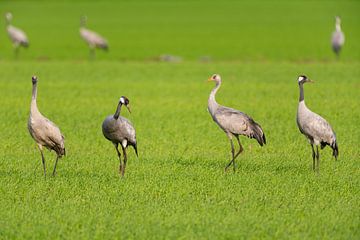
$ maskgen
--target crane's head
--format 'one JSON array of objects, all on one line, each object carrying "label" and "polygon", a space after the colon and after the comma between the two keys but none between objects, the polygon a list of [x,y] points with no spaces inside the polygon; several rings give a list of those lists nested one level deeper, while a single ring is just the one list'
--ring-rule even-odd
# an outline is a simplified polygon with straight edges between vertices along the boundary
[{"label": "crane's head", "polygon": [[341,19],[340,16],[335,16],[336,24],[340,24],[341,23]]},{"label": "crane's head", "polygon": [[12,20],[12,14],[9,12],[8,11],[5,15],[5,17],[8,23],[9,22]]},{"label": "crane's head", "polygon": [[127,97],[123,96],[121,96],[119,100],[119,104],[124,105],[125,105],[125,108],[126,106],[128,110],[131,114],[131,112],[129,104],[129,99]]},{"label": "crane's head", "polygon": [[32,83],[35,84],[37,83],[37,78],[38,80],[37,76],[32,76]]},{"label": "crane's head", "polygon": [[299,84],[303,84],[307,82],[313,83],[313,81],[308,78],[308,77],[304,75],[300,75],[298,78],[298,82]]},{"label": "crane's head", "polygon": [[221,78],[219,74],[214,74],[207,80],[210,81],[214,81],[218,83],[219,82],[221,82]]}]

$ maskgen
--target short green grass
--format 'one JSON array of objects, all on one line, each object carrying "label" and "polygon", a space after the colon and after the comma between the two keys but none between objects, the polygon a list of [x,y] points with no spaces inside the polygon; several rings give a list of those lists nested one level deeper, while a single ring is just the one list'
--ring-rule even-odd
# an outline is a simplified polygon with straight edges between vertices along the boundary
[{"label": "short green grass", "polygon": [[[167,238],[323,238],[354,239],[359,237],[359,135],[359,64],[228,63],[204,64],[191,62],[179,64],[153,63],[69,63],[65,62],[27,63],[3,63],[0,88],[2,97],[0,175],[1,179],[0,218],[0,236],[7,238],[44,238],[49,236],[71,238],[157,238],[161,236]],[[267,136],[268,144],[261,149],[254,139],[241,138],[245,151],[239,158],[237,172],[224,174],[223,168],[230,159],[230,147],[226,136],[212,121],[206,109],[208,93],[213,86],[205,81],[212,72],[222,73],[224,82],[218,96],[218,102],[245,111],[261,124]],[[39,76],[38,106],[42,112],[59,125],[66,138],[67,156],[60,161],[56,178],[43,179],[40,155],[27,131],[26,125],[31,95],[31,76],[35,71]],[[319,175],[312,173],[311,147],[298,131],[295,121],[298,93],[296,76],[303,71],[318,82],[305,86],[305,96],[308,106],[328,119],[337,133],[340,155],[338,162],[333,161],[329,147],[321,151],[321,169]],[[112,145],[101,134],[101,124],[104,118],[115,111],[118,99],[122,94],[129,97],[133,113],[122,112],[135,124],[138,139],[139,159],[130,148],[128,168],[124,179],[119,179],[117,155]],[[50,172],[54,162],[54,153],[46,153],[47,165]]]},{"label": "short green grass", "polygon": [[[10,43],[4,34],[0,34],[0,239],[90,239],[130,238],[135,239],[243,239],[360,239],[360,197],[359,126],[360,53],[359,2],[355,1],[224,1],[89,1],[0,1],[0,12],[13,11],[15,24],[27,30],[32,47],[21,51],[19,59],[14,61]],[[223,85],[217,96],[219,103],[239,109],[251,115],[264,128],[268,144],[261,149],[254,139],[241,138],[245,151],[238,159],[236,173],[223,171],[230,158],[230,145],[225,135],[212,120],[207,111],[207,97],[214,84],[205,82],[212,73],[222,74]],[[39,152],[26,129],[31,97],[31,77],[34,73],[39,77],[38,103],[40,111],[58,125],[66,138],[67,156],[59,162],[57,176],[44,179]],[[305,97],[308,106],[329,120],[337,134],[340,153],[339,160],[335,162],[328,147],[321,151],[320,174],[312,172],[311,147],[297,129],[295,120],[298,96],[297,77],[305,73],[317,83],[305,85]],[[126,177],[122,180],[118,174],[118,161],[114,147],[102,136],[101,123],[106,116],[114,113],[120,95],[130,98],[132,115],[124,109],[122,114],[133,122],[137,131],[139,159],[130,148]],[[85,13],[89,16],[89,26],[107,36],[110,43],[110,53],[98,52],[97,61],[87,62],[88,49],[78,36],[78,18]],[[335,61],[329,43],[335,13],[342,15],[347,41],[340,61]],[[165,53],[182,56],[184,61],[176,64],[153,61],[154,57]],[[46,151],[45,155],[49,174],[53,167],[55,155]],[[210,56],[213,60],[205,64],[197,60],[202,56]]]}]

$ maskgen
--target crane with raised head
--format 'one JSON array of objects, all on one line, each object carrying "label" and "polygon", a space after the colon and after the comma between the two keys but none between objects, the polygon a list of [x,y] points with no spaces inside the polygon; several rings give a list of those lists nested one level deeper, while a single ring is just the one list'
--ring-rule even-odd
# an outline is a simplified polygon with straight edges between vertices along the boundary
[{"label": "crane with raised head", "polygon": [[[260,125],[254,121],[251,117],[244,113],[235,109],[227,107],[220,105],[216,102],[215,96],[220,87],[222,82],[219,74],[213,74],[207,81],[214,81],[216,84],[212,90],[209,97],[208,102],[208,110],[213,119],[217,124],[226,134],[230,142],[231,146],[232,158],[225,168],[226,172],[229,166],[233,165],[233,169],[235,172],[235,160],[243,150],[243,148],[240,142],[239,135],[247,136],[249,138],[255,138],[261,147],[266,144],[266,140],[265,135]],[[232,140],[233,136],[236,138],[239,145],[239,151],[235,153],[234,145]]]},{"label": "crane with raised head", "polygon": [[[317,114],[313,112],[306,106],[304,96],[304,89],[303,84],[310,82],[314,82],[304,75],[300,75],[298,78],[298,82],[300,94],[297,112],[297,124],[300,131],[308,140],[311,146],[312,150],[313,166],[313,170],[319,170],[319,153],[318,146],[320,145],[322,150],[327,144],[331,147],[333,151],[333,156],[337,159],[339,153],[338,146],[335,133],[330,125],[324,118]],[[314,151],[314,144],[316,147],[316,152]]]},{"label": "crane with raised head", "polygon": [[44,147],[50,150],[54,150],[56,152],[57,156],[53,172],[53,176],[55,176],[57,164],[59,159],[66,154],[64,142],[64,137],[60,131],[58,126],[42,115],[38,109],[37,104],[37,87],[38,79],[35,75],[32,78],[32,95],[30,111],[30,115],[28,121],[28,129],[30,134],[37,144],[41,154],[42,161],[44,173],[44,176],[46,176],[46,171],[45,160],[43,152]]}]

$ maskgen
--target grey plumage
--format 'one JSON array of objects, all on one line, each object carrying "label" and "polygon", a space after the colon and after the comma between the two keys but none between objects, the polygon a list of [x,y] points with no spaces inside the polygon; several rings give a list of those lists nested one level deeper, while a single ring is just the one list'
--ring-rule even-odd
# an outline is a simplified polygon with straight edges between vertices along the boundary
[{"label": "grey plumage", "polygon": [[17,56],[19,47],[22,46],[26,48],[29,46],[29,42],[27,37],[25,33],[21,29],[17,28],[12,25],[11,26],[12,14],[10,13],[6,13],[5,15],[7,28],[6,26],[7,32],[13,44],[15,55],[16,58]]},{"label": "grey plumage", "polygon": [[[216,101],[215,96],[217,92],[221,85],[221,78],[219,74],[214,74],[208,81],[215,81],[216,85],[211,92],[208,101],[208,108],[209,112],[213,119],[218,125],[226,134],[230,141],[232,153],[232,159],[225,168],[225,172],[232,163],[235,172],[235,159],[243,150],[242,146],[239,139],[239,135],[243,135],[249,138],[255,138],[261,147],[266,144],[266,140],[265,135],[260,125],[254,121],[251,117],[246,114],[235,109],[230,108],[219,105]],[[235,154],[232,138],[234,135],[237,140],[240,148],[238,152]]]},{"label": "grey plumage", "polygon": [[[102,126],[102,131],[105,138],[112,142],[117,152],[120,163],[119,168],[119,172],[123,177],[124,175],[127,161],[127,157],[126,150],[129,145],[133,147],[137,156],[138,156],[137,148],[136,135],[135,129],[129,120],[121,116],[120,115],[122,105],[126,106],[130,112],[129,102],[128,98],[122,96],[119,101],[115,114],[109,116],[103,121]],[[122,148],[124,159],[122,163],[121,159],[121,155],[118,149],[119,143]]]},{"label": "grey plumage", "polygon": [[61,133],[59,128],[52,122],[41,114],[38,109],[36,99],[37,101],[37,77],[33,75],[32,80],[32,98],[31,103],[30,114],[28,122],[28,129],[30,134],[35,141],[41,153],[42,160],[44,172],[44,175],[46,175],[45,159],[43,153],[43,146],[50,150],[54,150],[57,155],[56,161],[54,166],[53,175],[55,175],[56,171],[56,167],[59,159],[66,154],[64,142],[64,137]]},{"label": "grey plumage", "polygon": [[95,48],[97,48],[102,49],[107,51],[108,49],[108,44],[106,39],[101,36],[97,33],[86,28],[86,24],[87,18],[88,17],[84,16],[81,18],[80,35],[85,41],[88,45],[90,49],[90,58],[94,58],[95,56]]},{"label": "grey plumage", "polygon": [[344,34],[341,29],[341,20],[339,16],[336,16],[336,19],[335,30],[332,35],[331,41],[332,45],[332,48],[335,53],[337,57],[339,57],[340,51],[345,42],[345,38]]},{"label": "grey plumage", "polygon": [[[298,81],[300,93],[298,108],[297,113],[297,124],[301,133],[305,135],[309,142],[312,148],[313,166],[313,170],[315,170],[317,164],[317,169],[319,169],[319,157],[318,146],[320,145],[322,150],[328,144],[333,150],[333,156],[337,159],[339,152],[335,133],[330,125],[324,118],[308,109],[305,103],[304,96],[303,84],[307,82],[313,82],[304,75],[298,76]],[[313,146],[313,145],[317,146],[316,147],[316,154]],[[316,165],[315,159],[318,161]]]}]

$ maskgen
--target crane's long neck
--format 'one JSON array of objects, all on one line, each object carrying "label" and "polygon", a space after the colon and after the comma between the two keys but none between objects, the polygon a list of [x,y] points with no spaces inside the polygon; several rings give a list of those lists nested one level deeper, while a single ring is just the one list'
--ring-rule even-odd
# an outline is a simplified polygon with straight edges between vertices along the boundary
[{"label": "crane's long neck", "polygon": [[82,17],[80,21],[80,26],[81,28],[85,28],[86,26],[86,20],[87,22],[86,17]]},{"label": "crane's long neck", "polygon": [[299,102],[305,101],[304,100],[304,94],[303,83],[299,83],[299,91],[300,89]]},{"label": "crane's long neck", "polygon": [[217,81],[216,84],[216,85],[212,90],[209,97],[208,102],[208,108],[211,113],[214,114],[219,105],[216,101],[215,96],[221,85],[221,81]]},{"label": "crane's long neck", "polygon": [[336,31],[340,32],[341,30],[341,26],[340,22],[336,22]]},{"label": "crane's long neck", "polygon": [[31,114],[34,114],[39,113],[37,106],[37,83],[33,83],[32,92],[31,108]]},{"label": "crane's long neck", "polygon": [[113,117],[115,118],[113,119],[118,119],[120,115],[122,104],[121,102],[120,102],[117,107],[116,111]]},{"label": "crane's long neck", "polygon": [[6,26],[10,26],[11,24],[11,19],[8,17],[6,17]]}]

